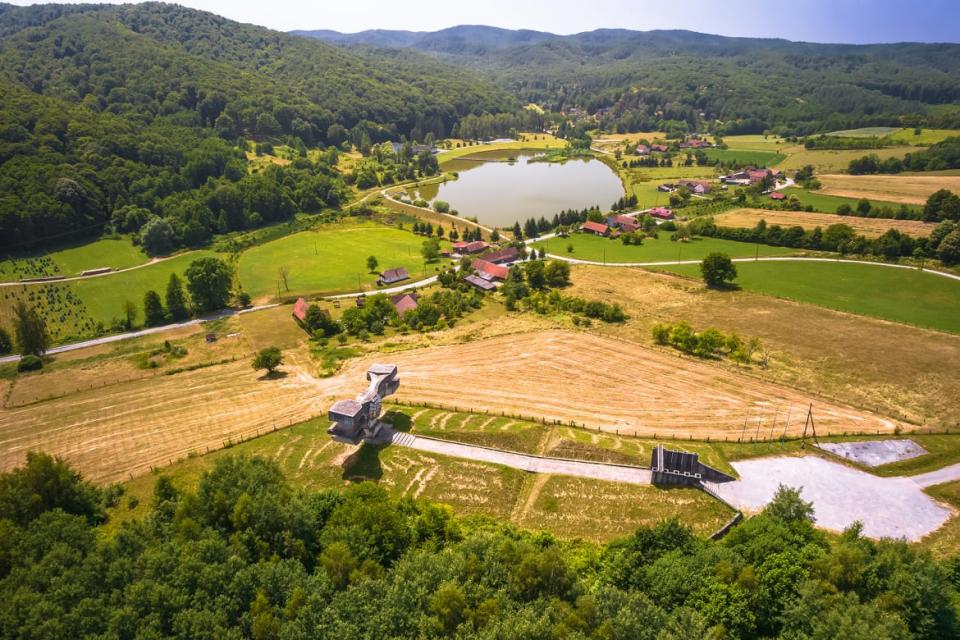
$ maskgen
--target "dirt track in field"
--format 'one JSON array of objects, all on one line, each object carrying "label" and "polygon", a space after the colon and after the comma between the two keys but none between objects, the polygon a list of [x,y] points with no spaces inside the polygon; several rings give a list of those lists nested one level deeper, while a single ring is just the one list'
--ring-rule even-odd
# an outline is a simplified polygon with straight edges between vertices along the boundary
[{"label": "dirt track in field", "polygon": [[941,189],[946,189],[960,193],[960,176],[880,175],[818,175],[822,186],[819,192],[828,195],[894,202],[906,204],[924,204],[931,194]]},{"label": "dirt track in field", "polygon": [[[400,366],[401,386],[397,396],[400,401],[429,403],[446,407],[558,421],[632,434],[705,438],[738,438],[747,421],[747,437],[756,434],[759,419],[760,435],[785,431],[788,408],[791,416],[787,434],[800,434],[808,404],[813,401],[817,433],[894,431],[895,423],[879,416],[815,398],[807,394],[698,361],[591,334],[555,330],[503,337],[457,345],[390,354],[388,361]],[[358,377],[370,360],[350,362],[345,375]]]},{"label": "dirt track in field", "polygon": [[714,218],[720,226],[753,228],[760,220],[765,220],[768,225],[779,225],[783,227],[798,225],[805,229],[812,229],[818,226],[824,229],[833,224],[845,224],[850,226],[856,231],[868,237],[878,237],[890,229],[895,229],[903,233],[917,237],[927,237],[936,225],[915,220],[904,220],[869,218],[822,213],[785,211],[744,208],[722,213]]},{"label": "dirt track in field", "polygon": [[783,433],[789,407],[791,418],[787,435],[801,432],[808,402],[813,402],[818,433],[894,431],[895,423],[870,414],[812,398],[805,394],[697,361],[590,334],[554,330],[512,335],[452,345],[368,356],[348,362],[341,374],[331,379],[315,379],[302,351],[287,352],[286,377],[264,380],[244,360],[183,373],[127,382],[16,408],[0,410],[0,469],[7,470],[21,463],[27,451],[39,449],[62,456],[92,479],[115,481],[141,474],[187,455],[221,447],[228,440],[235,441],[324,414],[335,398],[352,397],[365,387],[364,372],[373,361],[396,363],[400,368],[401,386],[397,397],[401,400],[559,421],[624,433],[737,439],[747,422],[746,436]]}]

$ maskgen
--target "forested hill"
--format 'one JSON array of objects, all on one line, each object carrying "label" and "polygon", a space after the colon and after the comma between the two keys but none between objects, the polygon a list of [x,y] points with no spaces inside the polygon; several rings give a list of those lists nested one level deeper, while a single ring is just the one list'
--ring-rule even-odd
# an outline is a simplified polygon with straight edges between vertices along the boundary
[{"label": "forested hill", "polygon": [[960,44],[910,44],[855,45],[800,43],[774,39],[733,38],[682,31],[637,31],[606,29],[565,36],[533,31],[513,31],[489,27],[461,26],[434,32],[370,31],[347,35],[328,31],[296,32],[359,50],[369,46],[416,49],[443,61],[483,72],[501,86],[511,89],[522,101],[535,101],[556,111],[579,107],[594,113],[602,108],[604,124],[619,129],[653,129],[659,119],[686,121],[690,127],[715,128],[728,134],[768,131],[803,134],[855,126],[920,122],[933,126],[960,126]]},{"label": "forested hill", "polygon": [[[325,43],[226,20],[215,15],[172,5],[154,3],[138,5],[37,5],[29,7],[0,6],[0,248],[29,249],[109,228],[135,233],[156,217],[164,220],[161,246],[195,246],[205,243],[213,233],[242,229],[339,204],[345,182],[333,168],[335,154],[307,160],[306,148],[354,142],[358,147],[384,141],[446,136],[465,114],[514,112],[518,104],[513,96],[474,75],[413,51],[351,52]],[[300,153],[300,161],[249,176],[245,152],[248,140],[284,144]]]}]

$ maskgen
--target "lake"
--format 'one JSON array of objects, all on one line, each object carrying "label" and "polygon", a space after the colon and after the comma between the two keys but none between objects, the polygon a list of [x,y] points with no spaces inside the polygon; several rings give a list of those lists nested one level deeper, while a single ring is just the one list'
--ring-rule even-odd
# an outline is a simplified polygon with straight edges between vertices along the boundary
[{"label": "lake", "polygon": [[[498,151],[478,154],[444,163],[443,170],[459,172],[459,178],[445,183],[425,186],[408,192],[414,198],[419,197],[430,202],[437,199],[446,201],[463,217],[471,216],[487,226],[510,227],[518,220],[521,224],[530,217],[551,219],[554,214],[566,209],[581,209],[597,205],[606,210],[624,194],[620,179],[607,165],[596,159],[572,159],[563,163],[531,162],[534,154],[513,151],[509,152]],[[507,162],[508,157],[516,157],[516,162]]]}]

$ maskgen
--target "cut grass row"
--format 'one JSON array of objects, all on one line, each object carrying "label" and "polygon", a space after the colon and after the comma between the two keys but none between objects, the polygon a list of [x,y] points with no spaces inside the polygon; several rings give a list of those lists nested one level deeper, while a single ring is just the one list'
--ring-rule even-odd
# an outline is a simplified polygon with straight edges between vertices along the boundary
[{"label": "cut grass row", "polygon": [[[743,262],[736,265],[738,273],[736,284],[744,289],[838,310],[947,332],[960,333],[960,282],[912,269],[901,269],[870,264],[800,261],[786,262]],[[676,265],[656,268],[692,278],[700,278],[699,265]]]},{"label": "cut grass row", "polygon": [[[535,243],[535,246],[545,248],[548,253],[580,260],[613,263],[648,262],[659,262],[702,259],[712,252],[726,253],[732,257],[754,257],[758,251],[760,256],[773,256],[788,255],[796,251],[790,248],[751,244],[715,238],[698,237],[686,242],[675,242],[670,240],[672,232],[660,232],[657,239],[645,238],[641,246],[624,244],[618,239],[610,239],[583,233],[575,233],[566,238],[556,237]],[[568,250],[572,245],[573,251]]]}]

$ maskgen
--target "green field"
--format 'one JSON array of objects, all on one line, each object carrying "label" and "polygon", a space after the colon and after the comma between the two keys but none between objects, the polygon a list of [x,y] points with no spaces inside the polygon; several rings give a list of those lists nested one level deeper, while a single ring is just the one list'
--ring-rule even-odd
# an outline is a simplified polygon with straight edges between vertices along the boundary
[{"label": "green field", "polygon": [[897,131],[889,136],[889,139],[896,142],[915,145],[932,145],[950,137],[960,136],[960,130],[942,129],[932,129],[922,128],[920,134],[916,135],[913,128],[905,128]]},{"label": "green field", "polygon": [[[816,212],[835,213],[840,206],[846,204],[855,210],[859,202],[858,199],[829,195],[796,187],[790,187],[781,191],[789,196],[796,196],[803,206],[811,205]],[[870,200],[872,206],[887,206],[895,211],[899,210],[902,205],[898,203],[875,200]],[[923,207],[918,205],[906,205],[910,211],[921,211]]]},{"label": "green field", "polygon": [[[960,282],[910,269],[901,269],[865,264],[799,261],[795,262],[746,262],[737,264],[738,276],[735,282],[744,289],[857,314],[865,315],[942,331],[960,333]],[[657,268],[699,279],[699,265],[679,265]]]},{"label": "green field", "polygon": [[786,158],[784,154],[772,151],[748,149],[737,149],[730,148],[726,149],[708,149],[704,150],[707,157],[712,161],[718,160],[724,163],[729,163],[733,162],[743,164],[749,164],[761,167],[766,167],[773,166],[780,162]]},{"label": "green field", "polygon": [[31,254],[15,255],[0,262],[0,281],[14,281],[26,278],[59,275],[69,276],[76,275],[85,270],[106,267],[117,269],[123,269],[145,263],[149,258],[127,238],[97,240],[90,243],[39,254]]},{"label": "green field", "polygon": [[436,264],[425,266],[420,252],[424,239],[407,231],[371,223],[359,224],[350,223],[323,227],[290,235],[252,248],[242,254],[239,263],[239,275],[242,286],[255,300],[278,296],[279,268],[288,267],[288,291],[279,283],[279,295],[284,296],[356,291],[360,284],[371,291],[378,276],[367,269],[366,260],[369,255],[377,256],[380,272],[397,266],[407,268],[413,281],[435,273]]},{"label": "green field", "polygon": [[[535,243],[539,247],[544,247],[548,253],[571,258],[592,261],[614,263],[671,261],[701,259],[711,252],[722,252],[734,257],[752,257],[756,255],[757,245],[714,238],[695,238],[688,242],[674,242],[670,240],[671,232],[660,232],[658,239],[645,239],[642,246],[625,245],[619,240],[609,239],[587,234],[575,233],[566,238],[557,237]],[[759,245],[760,256],[788,255],[796,251],[790,248]],[[567,252],[568,245],[573,245],[574,252]]]},{"label": "green field", "polygon": [[129,300],[137,306],[140,314],[137,319],[138,325],[144,321],[142,307],[144,294],[149,290],[155,290],[163,297],[171,273],[182,275],[192,261],[205,257],[214,257],[219,255],[211,251],[201,250],[187,253],[138,269],[116,274],[80,280],[71,283],[86,306],[87,312],[94,320],[104,322],[107,326],[113,319],[122,317],[122,309],[125,301]]},{"label": "green field", "polygon": [[[863,128],[835,131],[825,134],[829,136],[859,138],[878,137],[883,137],[902,130],[895,127],[865,127]],[[911,135],[913,130],[910,128]]]},{"label": "green field", "polygon": [[782,153],[782,149],[792,146],[794,143],[788,143],[782,138],[773,135],[767,136],[756,134],[749,134],[747,135],[727,136],[723,138],[723,142],[732,150],[741,149],[766,151],[776,153]]}]

